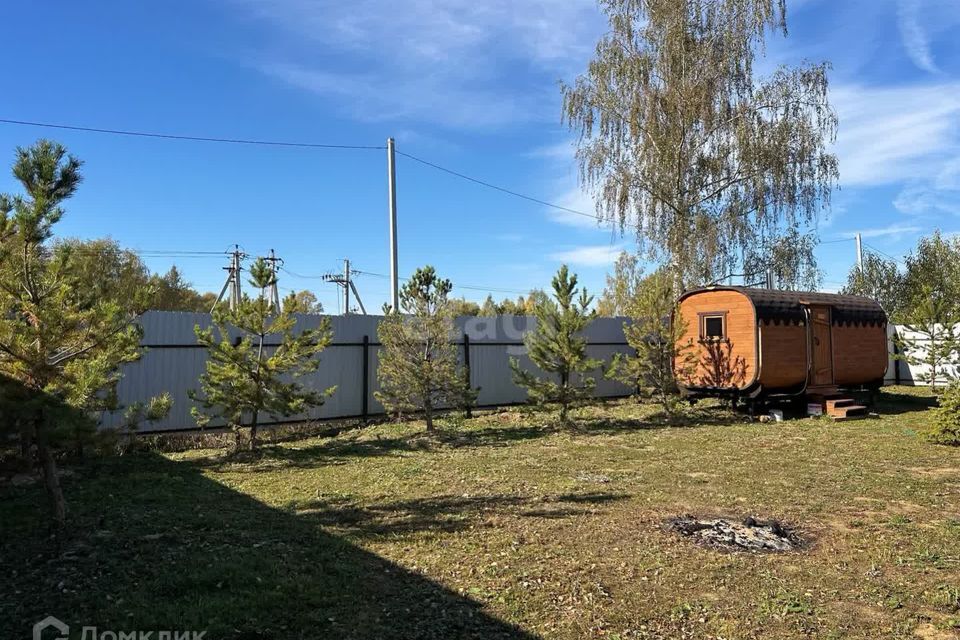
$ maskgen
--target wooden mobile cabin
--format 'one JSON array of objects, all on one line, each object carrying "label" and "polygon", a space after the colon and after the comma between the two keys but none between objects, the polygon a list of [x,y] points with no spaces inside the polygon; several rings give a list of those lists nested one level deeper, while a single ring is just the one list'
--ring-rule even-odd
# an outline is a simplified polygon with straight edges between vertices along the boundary
[{"label": "wooden mobile cabin", "polygon": [[675,367],[681,391],[689,397],[725,395],[750,399],[761,399],[773,396],[832,396],[841,388],[882,386],[888,362],[886,314],[875,301],[862,297],[832,294],[785,291],[731,286],[714,286],[686,292],[679,300],[673,321],[685,322],[685,333],[680,343],[689,347],[676,358]]}]

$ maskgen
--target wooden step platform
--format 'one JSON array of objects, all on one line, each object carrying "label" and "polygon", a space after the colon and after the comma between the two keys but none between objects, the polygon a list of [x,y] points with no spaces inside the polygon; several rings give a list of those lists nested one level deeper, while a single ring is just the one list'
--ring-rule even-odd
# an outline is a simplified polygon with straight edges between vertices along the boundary
[{"label": "wooden step platform", "polygon": [[869,413],[868,407],[860,404],[855,400],[844,396],[835,388],[820,387],[808,390],[808,400],[813,403],[817,403],[821,405],[824,415],[828,415],[836,421],[841,421],[868,417]]},{"label": "wooden step platform", "polygon": [[842,420],[856,418],[862,418],[868,416],[868,407],[859,404],[854,400],[850,398],[831,398],[826,400],[825,405],[825,413],[837,420]]}]

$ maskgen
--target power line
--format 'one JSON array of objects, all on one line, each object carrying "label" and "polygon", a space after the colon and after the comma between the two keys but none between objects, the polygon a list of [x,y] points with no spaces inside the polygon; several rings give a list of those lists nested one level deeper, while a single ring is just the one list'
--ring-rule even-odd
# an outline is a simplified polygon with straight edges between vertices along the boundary
[{"label": "power line", "polygon": [[226,138],[172,134],[91,127],[0,118],[0,123],[27,126],[86,132],[138,137],[236,144],[286,147],[332,149],[373,150],[384,150],[386,146],[366,145],[355,145],[299,142],[233,138]]},{"label": "power line", "polygon": [[[459,284],[453,283],[453,289],[464,289],[492,293],[513,293],[522,295],[526,295],[530,291],[495,287],[491,287],[480,285],[471,285]],[[365,275],[380,278],[389,278],[389,275],[353,269],[352,272],[358,275]]]},{"label": "power line", "polygon": [[308,275],[300,274],[291,271],[285,267],[281,267],[281,271],[293,277],[303,279],[308,279],[312,280],[314,279],[318,280],[322,280],[326,277],[323,275]]},{"label": "power line", "polygon": [[467,175],[425,160],[399,150],[395,153],[427,166],[470,182],[548,207],[589,218],[602,222],[605,220],[602,217],[546,201],[511,190]]},{"label": "power line", "polygon": [[885,257],[899,264],[904,264],[902,259],[898,258],[879,249],[865,242],[862,244],[869,250],[875,253]]},{"label": "power line", "polygon": [[819,244],[833,244],[838,243],[855,241],[855,237],[849,237],[847,238],[843,238],[831,240],[820,241]]}]

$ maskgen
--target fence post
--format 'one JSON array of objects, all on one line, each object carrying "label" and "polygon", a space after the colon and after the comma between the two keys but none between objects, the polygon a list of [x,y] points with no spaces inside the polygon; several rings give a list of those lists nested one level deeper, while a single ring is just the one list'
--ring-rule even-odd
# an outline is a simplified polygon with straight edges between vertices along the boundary
[{"label": "fence post", "polygon": [[362,411],[361,411],[363,422],[366,423],[368,418],[369,373],[369,336],[364,334],[362,342]]},{"label": "fence post", "polygon": [[901,374],[897,330],[895,325],[894,327],[892,344],[893,343],[894,367],[895,385],[901,385]]},{"label": "fence post", "polygon": [[[470,364],[470,339],[468,333],[463,333],[464,357],[464,364],[467,386],[472,387]],[[469,404],[467,405],[465,413],[467,418],[472,418],[472,410]]]}]

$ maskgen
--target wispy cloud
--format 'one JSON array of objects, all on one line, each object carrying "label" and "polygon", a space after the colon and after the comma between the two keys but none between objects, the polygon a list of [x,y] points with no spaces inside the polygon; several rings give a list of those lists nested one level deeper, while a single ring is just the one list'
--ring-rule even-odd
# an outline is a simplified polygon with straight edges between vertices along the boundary
[{"label": "wispy cloud", "polygon": [[378,71],[354,74],[332,71],[287,63],[271,63],[258,66],[259,70],[292,85],[339,102],[343,110],[360,121],[427,121],[452,127],[486,127],[546,118],[546,91],[513,96],[503,96],[496,88],[470,87],[449,84],[441,89],[435,76],[413,76],[395,81],[384,77]]},{"label": "wispy cloud", "polygon": [[939,189],[930,183],[919,182],[908,185],[898,194],[893,203],[896,209],[902,213],[916,217],[937,218],[945,214],[960,216],[960,191],[952,189]]},{"label": "wispy cloud", "polygon": [[591,267],[603,267],[612,265],[618,256],[624,249],[623,245],[587,245],[553,253],[549,257],[553,260],[575,265]]},{"label": "wispy cloud", "polygon": [[532,158],[543,158],[570,162],[575,156],[576,149],[572,141],[568,140],[564,140],[556,143],[539,147],[528,152],[525,155]]},{"label": "wispy cloud", "polygon": [[[276,36],[260,49],[254,67],[276,78],[334,101],[350,114],[366,120],[415,120],[456,127],[475,126],[483,127],[540,120],[557,120],[556,78],[582,68],[604,24],[594,0],[484,0],[397,0],[386,5],[380,0],[220,0],[271,27]],[[519,70],[538,81],[532,90],[530,82],[511,82]]]},{"label": "wispy cloud", "polygon": [[869,186],[902,182],[906,180],[929,178],[937,174],[943,165],[960,147],[960,129],[957,124],[960,113],[960,83],[952,82],[877,87],[847,85],[834,88],[830,94],[840,120],[836,151],[840,162],[841,182],[842,186]]},{"label": "wispy cloud", "polygon": [[[918,233],[922,231],[922,227],[916,225],[898,224],[893,224],[888,226],[864,229],[859,232],[863,238],[875,238],[892,237],[899,238],[904,236]],[[845,232],[840,235],[846,238],[855,238],[858,232]]]},{"label": "wispy cloud", "polygon": [[562,191],[552,202],[571,211],[554,208],[547,209],[548,218],[555,222],[584,229],[601,229],[605,227],[596,217],[590,217],[596,215],[596,209],[594,201],[591,195],[579,186],[574,186]]},{"label": "wispy cloud", "polygon": [[940,73],[934,61],[930,41],[920,19],[922,9],[920,0],[899,0],[898,7],[898,25],[904,47],[908,56],[917,67],[931,73]]}]

